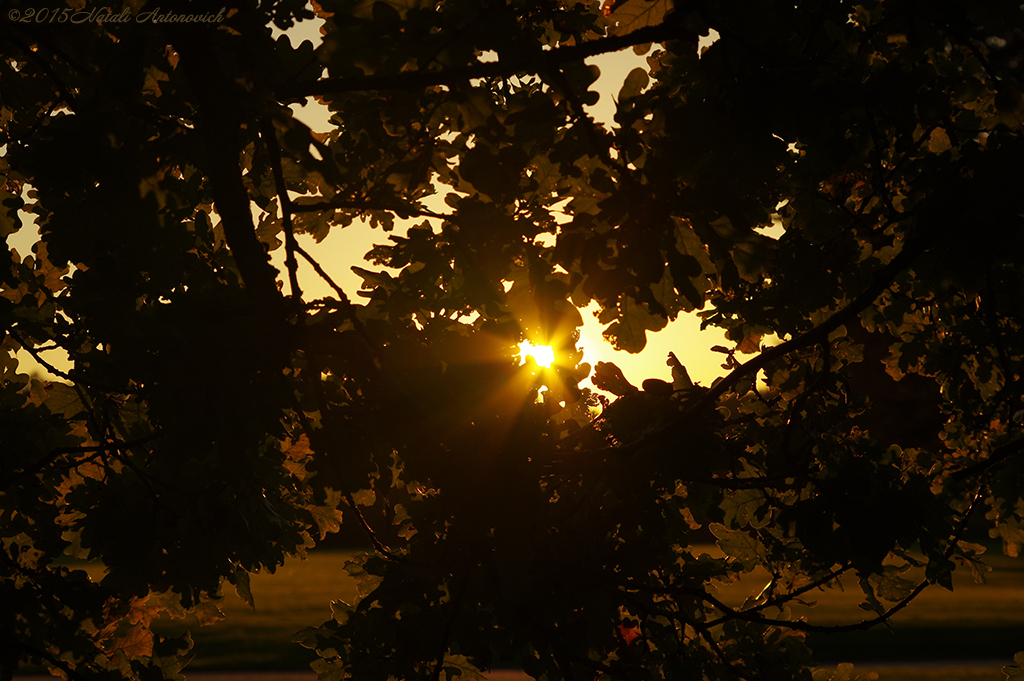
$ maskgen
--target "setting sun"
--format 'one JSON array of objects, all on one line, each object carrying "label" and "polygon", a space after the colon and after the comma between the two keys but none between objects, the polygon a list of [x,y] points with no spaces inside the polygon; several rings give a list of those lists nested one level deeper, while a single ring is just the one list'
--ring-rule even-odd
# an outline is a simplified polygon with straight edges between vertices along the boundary
[{"label": "setting sun", "polygon": [[521,362],[525,363],[527,357],[532,356],[537,364],[541,367],[548,368],[555,360],[553,348],[545,345],[535,345],[528,341],[522,341],[519,345],[521,351],[520,354]]}]

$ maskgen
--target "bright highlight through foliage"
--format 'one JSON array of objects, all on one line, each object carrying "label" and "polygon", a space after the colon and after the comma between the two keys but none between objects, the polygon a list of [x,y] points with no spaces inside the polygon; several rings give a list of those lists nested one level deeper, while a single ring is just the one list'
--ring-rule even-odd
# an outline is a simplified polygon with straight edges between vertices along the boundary
[{"label": "bright highlight through foliage", "polygon": [[521,363],[525,363],[528,356],[532,356],[537,364],[542,367],[547,368],[553,363],[555,358],[552,347],[544,345],[535,345],[528,341],[524,341],[519,344]]}]

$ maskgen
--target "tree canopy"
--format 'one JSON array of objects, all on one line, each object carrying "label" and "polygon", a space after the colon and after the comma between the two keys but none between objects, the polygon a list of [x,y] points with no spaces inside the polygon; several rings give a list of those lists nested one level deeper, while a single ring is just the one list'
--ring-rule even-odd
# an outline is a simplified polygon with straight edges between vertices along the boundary
[{"label": "tree canopy", "polygon": [[[217,596],[230,584],[250,603],[249,575],[301,555],[343,523],[361,527],[372,550],[351,569],[364,581],[364,596],[301,633],[321,679],[450,679],[503,664],[540,679],[811,679],[814,664],[804,636],[818,628],[793,615],[788,605],[844,578],[862,590],[866,617],[834,631],[880,625],[931,583],[950,588],[953,568],[980,570],[981,547],[962,539],[971,518],[984,519],[1010,556],[1024,544],[1024,338],[1024,182],[1022,10],[1019,1],[605,0],[274,0],[176,3],[177,20],[143,0],[107,7],[87,0],[15,2],[0,26],[1,233],[12,236],[31,213],[41,232],[31,254],[7,249],[1,258],[0,678],[31,662],[71,679],[179,679],[191,642],[153,634],[157,615],[217,617]],[[670,358],[674,380],[630,385],[613,364],[582,364],[579,309],[595,301],[609,342],[632,353],[681,313],[727,331],[723,376],[710,387],[692,384],[683,347]],[[356,291],[344,291],[295,235],[323,237],[360,219],[383,230]],[[628,49],[647,56],[617,92],[614,125],[598,125],[583,108],[598,98],[586,57]],[[771,581],[739,605],[720,601],[714,588],[761,569]],[[288,105],[313,99],[331,108],[332,130],[318,135],[296,119]],[[315,16],[324,21],[320,47],[271,33]],[[518,361],[523,339],[554,346],[552,368]],[[62,380],[30,379],[15,356],[24,349]],[[66,557],[102,560],[106,576],[94,583]],[[725,555],[711,558],[694,545],[710,529]],[[329,281],[333,296],[303,296],[313,278]],[[48,360],[55,348],[68,353],[68,370]],[[287,264],[277,273],[268,254],[281,250]]]}]

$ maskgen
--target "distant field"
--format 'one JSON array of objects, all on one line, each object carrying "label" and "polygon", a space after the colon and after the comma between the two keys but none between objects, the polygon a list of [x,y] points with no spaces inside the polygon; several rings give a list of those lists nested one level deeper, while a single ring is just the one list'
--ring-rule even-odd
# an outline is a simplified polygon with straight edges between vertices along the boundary
[{"label": "distant field", "polygon": [[[818,659],[824,662],[836,662],[845,660],[904,661],[1002,660],[1009,665],[1015,653],[1024,649],[1024,561],[1008,558],[997,551],[990,551],[985,560],[993,570],[985,575],[985,585],[975,584],[968,569],[954,571],[954,591],[950,592],[939,586],[931,585],[905,609],[893,616],[893,630],[880,626],[867,631],[834,635],[812,634],[807,637]],[[827,589],[808,594],[806,599],[815,602],[815,606],[804,610],[794,609],[811,623],[825,625],[849,624],[874,615],[860,609],[861,592],[856,579],[845,580],[845,590]],[[755,593],[767,582],[766,578],[749,589],[743,584],[731,585],[721,591],[720,596],[728,604],[739,605],[750,592]]]},{"label": "distant field", "polygon": [[[305,627],[319,625],[331,618],[330,601],[339,599],[351,604],[357,597],[357,583],[344,571],[344,564],[353,557],[353,552],[312,552],[306,560],[291,560],[272,574],[256,574],[251,576],[251,587],[256,607],[254,611],[238,597],[228,584],[222,606],[226,619],[213,625],[198,627],[191,623],[196,655],[189,669],[284,669],[307,668],[315,653],[289,641],[294,634]],[[165,629],[171,632],[182,625],[171,622]]]},{"label": "distant field", "polygon": [[[878,670],[880,681],[996,681],[1004,678],[999,669],[1000,664],[1010,664],[1014,653],[1024,649],[1024,564],[994,552],[987,558],[994,571],[988,574],[986,586],[975,585],[967,571],[955,573],[953,593],[932,585],[908,608],[895,617],[894,632],[881,627],[869,631],[835,636],[812,635],[809,639],[818,659],[827,666],[842,661],[854,661],[858,671]],[[251,576],[256,609],[252,610],[230,590],[221,605],[228,618],[209,627],[191,627],[196,644],[190,670],[240,669],[265,670],[306,669],[314,654],[289,641],[294,633],[305,627],[322,623],[330,617],[330,600],[355,601],[356,585],[343,569],[353,553],[334,551],[312,552],[305,561],[293,560],[272,575],[260,574]],[[808,620],[817,624],[840,624],[856,621],[864,612],[858,608],[860,590],[852,580],[845,590],[826,590],[807,595],[818,604],[808,611]],[[721,589],[719,598],[737,606],[749,593],[757,593],[764,584],[754,578]],[[901,666],[907,663],[946,663],[945,667]],[[184,626],[181,621],[166,623],[165,630],[169,633]],[[983,667],[970,663],[989,660]]]},{"label": "distant field", "polygon": [[873,671],[878,674],[878,681],[1006,681],[1006,677],[999,669],[998,665],[984,667],[951,665],[947,666],[923,667],[919,668],[908,666],[874,666],[856,665],[855,670],[859,673]]}]

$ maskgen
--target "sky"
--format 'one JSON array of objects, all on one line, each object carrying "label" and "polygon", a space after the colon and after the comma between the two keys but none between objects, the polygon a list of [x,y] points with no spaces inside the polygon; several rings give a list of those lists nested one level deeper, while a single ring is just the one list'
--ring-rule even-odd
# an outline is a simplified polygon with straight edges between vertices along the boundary
[{"label": "sky", "polygon": [[[585,361],[593,365],[600,361],[613,362],[620,367],[631,382],[638,386],[645,378],[654,377],[671,381],[671,372],[665,361],[669,352],[674,352],[687,369],[693,380],[706,386],[725,372],[721,365],[723,355],[709,351],[712,345],[730,345],[718,329],[700,330],[700,319],[694,314],[682,315],[658,333],[648,333],[646,350],[636,355],[615,350],[602,336],[603,325],[596,320],[596,303],[581,312],[584,320],[580,341]],[[298,235],[300,245],[316,259],[354,301],[362,281],[350,268],[354,265],[364,266],[363,257],[376,243],[388,243],[387,234],[364,223],[357,222],[348,227],[334,230],[318,245],[309,235]],[[593,87],[600,95],[599,101],[586,109],[597,122],[610,125],[615,109],[614,98],[627,74],[636,67],[646,67],[645,58],[629,50],[588,58],[587,63],[598,66],[602,75]],[[295,116],[319,133],[329,128],[327,109],[311,100],[306,106],[292,105]],[[306,263],[300,260],[299,274],[305,297],[310,300],[334,294]],[[39,237],[31,215],[23,215],[28,224],[7,241],[23,257],[30,254],[32,245]],[[294,45],[307,39],[319,44],[319,19],[294,27],[288,34]],[[24,350],[17,355],[23,371],[47,379],[57,378],[38,365]],[[46,359],[58,369],[65,370],[70,366],[62,350],[53,350],[45,354]],[[272,253],[273,263],[286,281],[283,246]],[[400,222],[396,232],[401,233],[403,226]],[[702,46],[713,41],[705,38]],[[405,228],[414,222],[406,221]],[[589,386],[589,378],[582,385]]]}]

